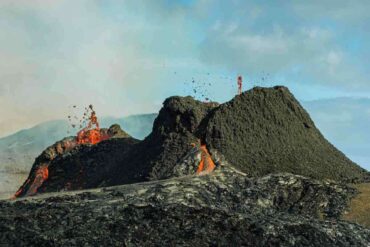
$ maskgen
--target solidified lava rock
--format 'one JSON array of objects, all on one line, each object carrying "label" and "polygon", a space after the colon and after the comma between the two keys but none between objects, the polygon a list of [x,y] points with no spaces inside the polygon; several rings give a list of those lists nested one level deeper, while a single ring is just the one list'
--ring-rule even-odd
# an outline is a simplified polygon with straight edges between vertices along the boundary
[{"label": "solidified lava rock", "polygon": [[148,152],[148,154],[143,161],[150,167],[150,172],[149,176],[151,180],[169,178],[174,176],[173,171],[174,168],[183,157],[187,155],[192,148],[192,143],[198,143],[199,140],[195,133],[202,121],[218,104],[213,102],[209,103],[205,103],[195,100],[191,97],[171,97],[164,102],[163,107],[154,123],[153,130],[151,134],[144,140],[141,146],[143,152]]},{"label": "solidified lava rock", "polygon": [[320,181],[285,173],[268,175],[260,178],[249,178],[241,173],[223,166],[211,175],[203,176],[190,176],[130,185],[125,185],[86,191],[51,194],[45,197],[21,199],[16,201],[0,201],[0,243],[13,246],[159,246],[360,246],[368,247],[370,243],[370,230],[355,224],[337,219],[346,203],[355,191],[348,186],[329,181]]},{"label": "solidified lava rock", "polygon": [[150,157],[151,180],[167,178],[174,176],[174,168],[192,151],[188,144],[199,139],[205,142],[212,153],[219,154],[225,162],[252,176],[260,176],[276,172],[288,172],[307,176],[319,179],[327,178],[344,182],[363,182],[369,180],[369,173],[350,160],[324,138],[307,113],[286,87],[278,86],[273,88],[255,88],[246,92],[223,104],[198,102],[189,97],[172,97],[165,101],[164,106],[155,122],[152,134],[144,141],[147,145],[146,150],[158,149],[156,155]]},{"label": "solidified lava rock", "polygon": [[[67,137],[51,146],[44,151],[36,158],[31,170],[28,178],[18,191],[16,197],[26,196],[51,191],[79,189],[94,187],[103,184],[109,176],[106,172],[111,172],[119,162],[117,162],[125,151],[134,144],[138,142],[137,140],[132,138],[117,125],[113,125],[108,129],[100,129],[100,132],[109,136],[109,139],[96,145],[78,145],[75,137]],[[46,179],[35,189],[33,183],[37,180],[38,170],[43,167],[47,170]]]},{"label": "solidified lava rock", "polygon": [[[49,166],[49,176],[47,180],[45,180],[38,190],[39,193],[51,192],[55,191],[74,190],[101,187],[112,185],[112,181],[111,181],[119,167],[127,158],[127,154],[136,143],[138,143],[138,140],[131,138],[113,138],[94,145],[82,145],[77,147],[66,154],[52,161]],[[137,174],[140,174],[140,168],[127,163],[125,173],[120,174],[121,179],[128,183],[141,182],[141,179],[137,180]]]}]

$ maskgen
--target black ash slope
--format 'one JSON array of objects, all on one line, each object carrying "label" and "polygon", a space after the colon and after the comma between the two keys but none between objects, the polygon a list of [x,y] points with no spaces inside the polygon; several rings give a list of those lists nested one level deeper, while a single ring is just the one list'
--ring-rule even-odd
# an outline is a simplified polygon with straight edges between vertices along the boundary
[{"label": "black ash slope", "polygon": [[218,150],[230,164],[254,176],[259,176],[271,173],[284,171],[320,179],[327,178],[339,181],[352,182],[365,180],[368,175],[366,171],[350,160],[346,156],[327,141],[316,127],[309,115],[286,87],[262,88],[257,87],[238,96],[229,102],[223,104],[216,110],[211,113],[203,131],[204,138],[211,149]]}]

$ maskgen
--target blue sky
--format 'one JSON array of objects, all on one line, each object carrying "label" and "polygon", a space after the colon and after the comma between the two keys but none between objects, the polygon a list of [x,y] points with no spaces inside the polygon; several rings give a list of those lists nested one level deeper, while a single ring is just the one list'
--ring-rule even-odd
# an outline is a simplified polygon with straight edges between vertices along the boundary
[{"label": "blue sky", "polygon": [[[245,76],[246,89],[255,85],[268,86],[278,84],[287,85],[300,101],[347,96],[352,97],[368,97],[370,89],[369,77],[370,33],[368,29],[370,2],[365,0],[287,1],[271,1],[219,0],[179,1],[161,0],[155,1],[73,0],[1,0],[0,5],[0,115],[0,136],[47,120],[65,118],[68,113],[68,106],[94,104],[99,114],[116,116],[157,111],[166,96],[195,94],[200,100],[206,97],[222,102],[231,99],[236,91],[235,78],[239,73]],[[194,94],[192,80],[200,89]]]}]

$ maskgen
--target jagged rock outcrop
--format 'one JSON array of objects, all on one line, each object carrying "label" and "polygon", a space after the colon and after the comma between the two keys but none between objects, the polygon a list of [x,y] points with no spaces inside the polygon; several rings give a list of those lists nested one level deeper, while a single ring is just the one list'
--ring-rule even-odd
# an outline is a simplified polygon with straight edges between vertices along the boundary
[{"label": "jagged rock outcrop", "polygon": [[123,130],[121,129],[120,125],[116,124],[113,124],[113,125],[108,128],[110,129],[107,129],[107,135],[110,136],[111,140],[113,138],[131,138],[131,136]]},{"label": "jagged rock outcrop", "polygon": [[82,246],[86,245],[113,246],[180,246],[305,246],[368,246],[370,242],[370,230],[338,219],[346,203],[355,191],[348,186],[328,181],[319,181],[287,173],[270,175],[260,178],[250,178],[232,168],[222,167],[209,176],[189,176],[158,181],[76,192],[68,192],[12,201],[0,201],[0,243],[15,246],[31,245],[44,246]]},{"label": "jagged rock outcrop", "polygon": [[[202,121],[218,104],[213,102],[211,103],[205,103],[195,100],[191,97],[171,97],[165,101],[154,124],[152,133],[144,140],[141,146],[142,150],[148,154],[142,162],[147,163],[150,168],[149,174],[149,178],[153,180],[169,178],[174,176],[174,168],[184,156],[188,155],[192,148],[192,143],[198,143],[198,139],[195,134],[195,133]],[[189,174],[193,174],[196,170],[191,170]]]}]

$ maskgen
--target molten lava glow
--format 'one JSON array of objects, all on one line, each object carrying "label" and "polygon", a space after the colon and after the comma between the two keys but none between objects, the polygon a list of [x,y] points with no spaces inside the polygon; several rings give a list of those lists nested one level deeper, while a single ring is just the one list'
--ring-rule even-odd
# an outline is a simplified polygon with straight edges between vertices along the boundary
[{"label": "molten lava glow", "polygon": [[[23,191],[24,186],[20,186],[22,187],[11,197],[11,199],[15,199],[20,196]],[[25,183],[26,184],[24,185],[29,184],[30,180],[31,179],[27,179]]]},{"label": "molten lava glow", "polygon": [[[77,144],[96,144],[100,142],[109,138],[110,137],[106,134],[102,134],[100,130],[99,123],[94,111],[92,110],[87,127],[81,130],[77,133]],[[92,106],[90,106],[90,109],[92,109]],[[95,126],[95,128],[91,127]]]},{"label": "molten lava glow", "polygon": [[32,195],[36,194],[38,189],[44,182],[44,181],[48,179],[49,174],[48,167],[46,166],[40,166],[36,172],[35,178],[33,182],[29,188],[27,192],[27,195]]},{"label": "molten lava glow", "polygon": [[[44,181],[48,179],[49,175],[48,165],[44,165],[42,166],[41,166],[37,169],[35,177],[32,183],[29,187],[26,193],[27,196],[31,196],[36,194],[39,188],[44,182]],[[23,192],[24,188],[26,188],[29,183],[30,185],[31,180],[29,179],[27,179],[27,180],[23,186],[19,189],[11,199],[14,199],[19,197]]]},{"label": "molten lava glow", "polygon": [[212,172],[215,168],[216,167],[211,157],[205,144],[204,144],[200,146],[201,156],[201,160],[197,169],[196,174],[208,173]]},{"label": "molten lava glow", "polygon": [[[91,104],[88,108],[91,112],[87,126],[81,130],[77,134],[76,141],[71,142],[67,141],[60,143],[55,146],[55,153],[51,159],[52,160],[59,155],[72,149],[79,144],[96,144],[111,137],[105,130],[101,130],[99,126],[98,120]],[[41,166],[39,166],[35,173],[29,176],[35,177],[32,182],[29,178],[15,194],[12,198],[16,198],[24,194],[28,196],[33,195],[37,193],[40,187],[49,177],[48,163],[45,163]],[[69,184],[67,188],[70,186]]]},{"label": "molten lava glow", "polygon": [[89,130],[85,128],[79,132],[78,131],[77,138],[77,143],[80,144],[96,144],[100,142],[109,138],[110,137],[106,135],[102,135],[100,132],[100,129],[93,129]]}]

